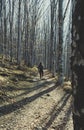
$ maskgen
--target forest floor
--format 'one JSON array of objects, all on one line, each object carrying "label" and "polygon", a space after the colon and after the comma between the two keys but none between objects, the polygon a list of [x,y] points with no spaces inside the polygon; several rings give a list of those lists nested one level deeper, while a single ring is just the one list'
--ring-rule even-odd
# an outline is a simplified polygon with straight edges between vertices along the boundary
[{"label": "forest floor", "polygon": [[7,67],[0,67],[0,130],[73,130],[72,111],[72,98],[71,93],[69,90],[70,82],[66,83],[65,83],[64,87],[61,87],[56,83],[57,79],[56,77],[52,77],[52,74],[45,70],[44,75],[42,79],[39,79],[39,74],[38,76],[37,71],[35,68],[31,70],[30,69],[20,70],[14,67],[9,68]]}]

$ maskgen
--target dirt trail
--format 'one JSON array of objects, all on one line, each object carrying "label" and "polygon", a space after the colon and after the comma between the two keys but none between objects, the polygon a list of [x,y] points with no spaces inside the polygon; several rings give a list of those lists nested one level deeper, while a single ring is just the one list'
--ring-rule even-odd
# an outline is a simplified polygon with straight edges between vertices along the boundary
[{"label": "dirt trail", "polygon": [[35,77],[30,88],[25,88],[24,87],[25,91],[19,93],[14,99],[15,101],[10,104],[8,104],[0,106],[0,130],[73,130],[73,126],[71,108],[72,110],[71,104],[72,98],[70,94],[65,92],[61,87],[56,85],[56,79],[51,77],[51,75],[47,72],[45,72],[45,76],[40,81],[39,77]]}]

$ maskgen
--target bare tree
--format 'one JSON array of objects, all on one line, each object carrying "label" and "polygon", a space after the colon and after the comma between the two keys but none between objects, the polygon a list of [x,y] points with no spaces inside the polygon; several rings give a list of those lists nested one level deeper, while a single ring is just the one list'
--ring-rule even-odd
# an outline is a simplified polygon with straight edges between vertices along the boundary
[{"label": "bare tree", "polygon": [[59,63],[58,61],[59,65],[58,71],[59,75],[59,79],[58,79],[60,84],[63,84],[63,75],[64,77],[63,72],[63,17],[62,13],[63,9],[63,0],[59,0],[59,46],[58,44],[59,48],[59,52],[58,53],[59,57],[58,55]]},{"label": "bare tree", "polygon": [[[1,53],[3,53],[3,18],[2,19],[3,15],[2,17],[3,5],[2,0],[0,0],[0,38],[1,44],[0,42],[0,47],[1,49],[2,47],[2,51],[0,48],[0,54]],[[2,56],[2,58],[3,58],[3,57]]]},{"label": "bare tree", "polygon": [[9,17],[10,31],[10,37],[9,46],[10,46],[8,50],[9,50],[9,54],[11,59],[10,60],[12,63],[13,57],[13,29],[14,15],[14,8],[15,0],[12,0],[12,3],[11,0],[9,0]]},{"label": "bare tree", "polygon": [[22,0],[19,0],[18,5],[18,37],[17,50],[17,63],[20,64],[21,62],[21,4]]}]

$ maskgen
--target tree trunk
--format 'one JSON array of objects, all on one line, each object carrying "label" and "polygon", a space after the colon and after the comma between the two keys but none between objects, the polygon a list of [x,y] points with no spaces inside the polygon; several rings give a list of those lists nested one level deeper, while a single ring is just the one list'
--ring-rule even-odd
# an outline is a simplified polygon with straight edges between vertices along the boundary
[{"label": "tree trunk", "polygon": [[[2,0],[0,2],[0,43],[1,41],[0,45],[2,49],[0,49],[1,52],[0,53],[3,53],[3,25],[2,12],[3,4]],[[3,60],[3,54],[2,56],[2,60]],[[3,62],[4,61],[2,61],[2,62]]]},{"label": "tree trunk", "polygon": [[63,82],[63,17],[62,13],[63,9],[62,11],[63,5],[63,0],[59,0],[59,53],[58,51],[59,55],[58,53],[59,62],[58,65],[59,63],[58,72],[59,74],[58,81],[62,86]]},{"label": "tree trunk", "polygon": [[19,3],[18,11],[18,37],[17,50],[17,62],[20,66],[21,58],[21,0],[19,0],[19,1],[18,5]]},{"label": "tree trunk", "polygon": [[10,48],[10,62],[14,61],[13,60],[13,24],[14,20],[13,22],[14,16],[14,0],[12,2],[12,6],[11,4],[11,0],[9,0],[9,10],[10,14],[9,12],[10,16],[10,46],[9,44]]},{"label": "tree trunk", "polygon": [[84,130],[84,0],[73,0],[73,34],[72,39],[73,37],[72,48],[72,55],[71,59],[72,73],[72,79],[73,95],[74,100],[73,105],[74,105],[73,112],[74,129],[75,130]]},{"label": "tree trunk", "polygon": [[4,39],[3,48],[3,52],[6,58],[7,54],[6,52],[7,48],[7,25],[6,12],[6,0],[4,0],[4,37],[3,41]]},{"label": "tree trunk", "polygon": [[54,22],[53,24],[54,16],[54,4],[55,0],[51,0],[50,3],[51,1],[51,28],[50,41],[50,71],[52,71],[53,65],[53,40],[54,32],[53,28],[54,24],[53,26]]}]

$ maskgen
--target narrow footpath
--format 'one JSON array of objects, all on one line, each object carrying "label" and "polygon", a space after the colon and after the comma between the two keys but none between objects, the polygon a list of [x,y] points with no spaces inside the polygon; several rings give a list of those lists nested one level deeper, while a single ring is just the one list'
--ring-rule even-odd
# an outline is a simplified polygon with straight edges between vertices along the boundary
[{"label": "narrow footpath", "polygon": [[44,76],[40,81],[39,76],[33,78],[31,86],[30,88],[25,87],[19,90],[20,89],[16,90],[20,92],[15,96],[13,101],[12,102],[12,103],[0,106],[0,130],[73,130],[72,111],[72,99],[71,94],[64,91],[62,87],[58,86],[56,83],[56,79],[52,77],[50,73],[46,71],[45,72]]}]

